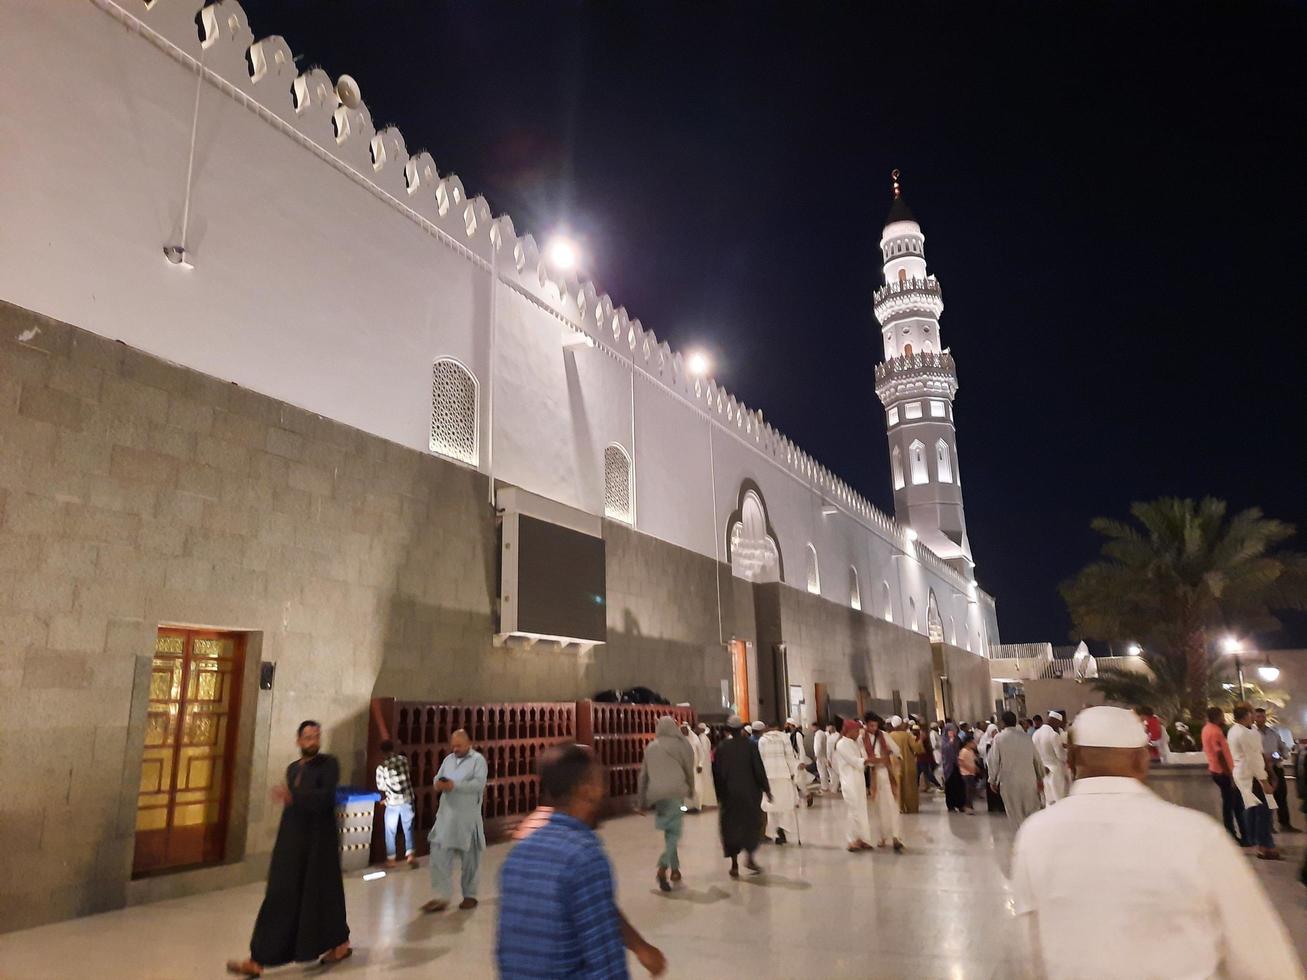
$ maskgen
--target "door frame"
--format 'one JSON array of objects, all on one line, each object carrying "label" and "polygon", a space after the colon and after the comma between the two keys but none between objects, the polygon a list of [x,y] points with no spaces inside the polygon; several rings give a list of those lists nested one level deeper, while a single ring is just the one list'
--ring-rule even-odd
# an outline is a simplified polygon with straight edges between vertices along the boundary
[{"label": "door frame", "polygon": [[732,693],[735,700],[736,713],[746,723],[751,721],[750,702],[750,692],[748,664],[748,645],[745,640],[733,639],[727,643],[731,655],[732,673]]},{"label": "door frame", "polygon": [[[192,647],[196,639],[230,639],[233,643],[229,682],[232,705],[228,713],[223,752],[224,765],[219,795],[219,812],[213,856],[193,862],[166,865],[138,870],[136,866],[136,841],[139,831],[133,832],[133,854],[131,878],[138,879],[195,870],[220,865],[231,859],[232,815],[243,729],[246,707],[245,687],[247,659],[250,648],[248,631],[190,627],[161,623],[150,632],[155,644],[161,635],[181,635],[184,639],[183,663],[176,739],[173,747],[168,793],[171,798],[177,793],[186,699],[193,667]],[[149,702],[148,679],[151,675],[156,651],[152,648],[147,660],[147,684],[145,694],[145,707],[148,718]],[[175,801],[170,800],[164,833],[171,831]],[[141,743],[138,761],[143,761],[146,747]]]}]

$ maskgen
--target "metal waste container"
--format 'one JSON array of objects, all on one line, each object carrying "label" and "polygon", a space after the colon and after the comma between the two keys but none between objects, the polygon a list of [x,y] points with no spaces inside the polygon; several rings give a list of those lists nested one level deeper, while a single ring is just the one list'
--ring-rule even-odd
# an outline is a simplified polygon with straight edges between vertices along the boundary
[{"label": "metal waste container", "polygon": [[337,787],[336,809],[342,872],[353,872],[365,869],[369,865],[373,822],[377,803],[381,798],[379,793],[355,787]]}]

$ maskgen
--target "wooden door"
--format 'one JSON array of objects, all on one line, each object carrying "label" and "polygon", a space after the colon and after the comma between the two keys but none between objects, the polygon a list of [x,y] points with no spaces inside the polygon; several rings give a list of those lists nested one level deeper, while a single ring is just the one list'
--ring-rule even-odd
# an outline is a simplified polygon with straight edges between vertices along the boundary
[{"label": "wooden door", "polygon": [[745,641],[739,640],[732,640],[729,645],[732,657],[733,691],[736,712],[744,722],[750,722],[750,701],[748,677],[748,666],[747,645]]},{"label": "wooden door", "polygon": [[224,858],[244,655],[243,635],[159,628],[153,659],[136,828],[134,875],[218,862]]}]

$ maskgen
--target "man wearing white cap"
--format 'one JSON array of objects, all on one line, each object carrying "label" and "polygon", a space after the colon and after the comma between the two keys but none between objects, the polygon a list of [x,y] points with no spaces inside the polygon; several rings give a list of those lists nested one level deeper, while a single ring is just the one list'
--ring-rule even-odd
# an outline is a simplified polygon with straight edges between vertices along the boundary
[{"label": "man wearing white cap", "polygon": [[[1150,770],[1147,734],[1133,712],[1113,707],[1092,707],[1080,712],[1072,729],[1069,759],[1077,781],[1059,806],[1032,815],[1020,828],[1014,845],[1013,886],[1015,912],[1027,922],[1035,975],[1043,977],[1055,969],[1061,978],[1146,977],[1211,977],[1303,980],[1303,971],[1287,931],[1251,869],[1219,824],[1206,814],[1163,802],[1145,786]],[[1094,846],[1067,846],[1068,841],[1092,841]]]},{"label": "man wearing white cap", "polygon": [[1059,711],[1049,711],[1047,723],[1034,732],[1032,736],[1035,749],[1045,769],[1045,777],[1043,782],[1045,801],[1050,806],[1066,796],[1070,786],[1066,737],[1063,731],[1063,717]]},{"label": "man wearing white cap", "polygon": [[696,772],[696,795],[699,801],[701,809],[717,806],[717,800],[712,772],[713,745],[709,736],[709,729],[706,723],[700,723],[695,737],[699,742],[703,761],[702,768]]}]

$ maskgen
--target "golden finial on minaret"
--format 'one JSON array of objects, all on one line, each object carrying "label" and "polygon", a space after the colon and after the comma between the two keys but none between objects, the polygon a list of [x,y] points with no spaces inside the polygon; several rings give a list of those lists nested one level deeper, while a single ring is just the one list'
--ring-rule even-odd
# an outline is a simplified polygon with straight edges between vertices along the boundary
[{"label": "golden finial on minaret", "polygon": [[901,196],[900,171],[897,167],[892,172],[891,177],[892,175],[893,198],[898,200]]}]

